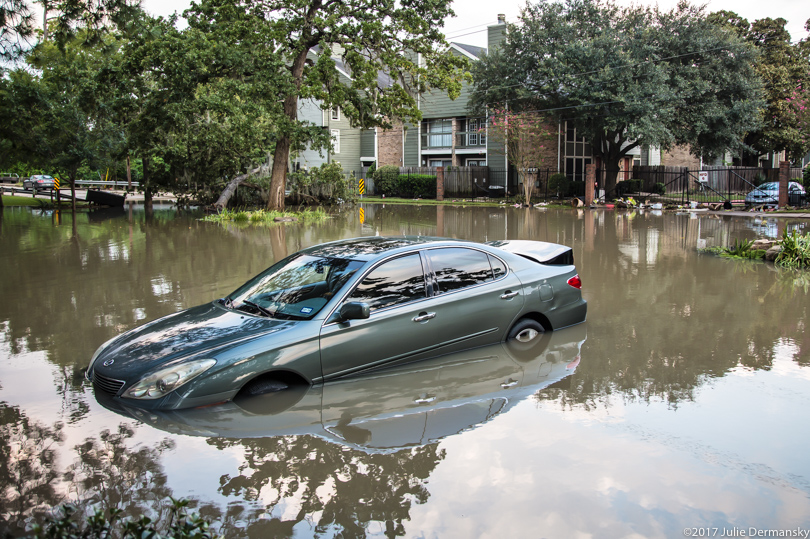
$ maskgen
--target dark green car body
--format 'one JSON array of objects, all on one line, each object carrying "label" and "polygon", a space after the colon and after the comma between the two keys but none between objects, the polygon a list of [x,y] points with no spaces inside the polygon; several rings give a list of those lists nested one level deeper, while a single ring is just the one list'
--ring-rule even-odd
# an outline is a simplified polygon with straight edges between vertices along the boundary
[{"label": "dark green car body", "polygon": [[374,369],[410,362],[504,341],[515,328],[530,327],[548,331],[584,322],[587,308],[569,247],[533,241],[477,243],[436,238],[410,237],[389,238],[367,237],[329,243],[305,249],[277,263],[226,298],[175,313],[129,331],[103,344],[92,358],[87,374],[97,390],[132,406],[160,409],[188,408],[232,400],[241,390],[275,386],[264,381],[282,380],[316,384]]}]

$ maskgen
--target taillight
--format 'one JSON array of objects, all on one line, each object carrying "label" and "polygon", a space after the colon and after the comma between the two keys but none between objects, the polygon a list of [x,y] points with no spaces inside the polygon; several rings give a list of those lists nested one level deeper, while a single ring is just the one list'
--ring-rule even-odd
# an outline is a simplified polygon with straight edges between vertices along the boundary
[{"label": "taillight", "polygon": [[567,284],[575,288],[580,289],[581,289],[582,283],[580,277],[576,275],[568,279]]}]

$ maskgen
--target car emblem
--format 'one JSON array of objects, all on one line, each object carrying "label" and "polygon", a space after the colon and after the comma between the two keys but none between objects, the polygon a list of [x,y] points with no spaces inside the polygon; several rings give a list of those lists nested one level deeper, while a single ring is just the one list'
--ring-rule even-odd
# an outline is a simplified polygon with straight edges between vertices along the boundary
[{"label": "car emblem", "polygon": [[108,366],[112,365],[114,363],[114,359],[109,359],[104,362],[103,361],[103,366],[107,367]]}]

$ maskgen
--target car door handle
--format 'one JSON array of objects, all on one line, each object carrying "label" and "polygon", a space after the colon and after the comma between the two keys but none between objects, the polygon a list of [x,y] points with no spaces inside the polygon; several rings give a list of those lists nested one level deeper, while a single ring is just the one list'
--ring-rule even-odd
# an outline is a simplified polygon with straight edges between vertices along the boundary
[{"label": "car door handle", "polygon": [[432,319],[436,316],[436,312],[423,312],[418,315],[412,319],[415,322],[421,322],[426,321]]},{"label": "car door handle", "polygon": [[502,299],[510,299],[518,295],[520,293],[517,291],[513,292],[511,291],[507,291],[499,297]]}]

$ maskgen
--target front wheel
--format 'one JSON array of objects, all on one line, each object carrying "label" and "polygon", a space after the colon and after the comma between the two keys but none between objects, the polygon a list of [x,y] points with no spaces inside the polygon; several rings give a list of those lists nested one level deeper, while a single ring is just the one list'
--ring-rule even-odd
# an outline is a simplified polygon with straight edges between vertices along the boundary
[{"label": "front wheel", "polygon": [[516,341],[522,343],[529,343],[533,342],[543,335],[544,329],[542,325],[535,320],[529,318],[525,318],[518,321],[511,329],[508,334],[507,339],[509,341]]}]

